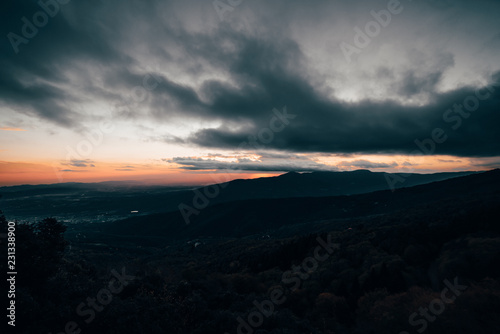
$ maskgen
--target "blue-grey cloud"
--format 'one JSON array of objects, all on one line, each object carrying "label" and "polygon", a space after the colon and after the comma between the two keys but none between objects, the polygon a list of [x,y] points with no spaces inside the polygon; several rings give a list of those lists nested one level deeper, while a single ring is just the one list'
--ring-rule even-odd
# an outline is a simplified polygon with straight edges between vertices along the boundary
[{"label": "blue-grey cloud", "polygon": [[[182,145],[235,150],[268,127],[273,116],[271,109],[286,106],[296,117],[269,141],[251,149],[270,149],[289,152],[316,152],[342,154],[413,153],[421,142],[428,152],[469,157],[500,155],[499,109],[500,105],[500,87],[496,86],[472,113],[453,111],[455,105],[473,101],[478,88],[484,97],[486,82],[499,83],[500,65],[492,60],[497,56],[496,48],[484,48],[484,44],[497,42],[500,28],[496,15],[499,5],[497,1],[483,0],[473,3],[463,1],[433,0],[405,4],[405,11],[363,51],[366,57],[358,68],[343,69],[346,65],[338,48],[339,42],[352,39],[355,26],[365,24],[370,18],[370,10],[384,9],[388,2],[359,1],[355,2],[246,1],[221,22],[210,1],[74,1],[58,5],[57,14],[47,16],[47,22],[31,38],[23,35],[24,17],[32,24],[38,12],[44,11],[35,0],[4,1],[0,6],[0,28],[4,37],[0,43],[0,105],[58,127],[80,130],[92,120],[91,113],[102,112],[93,103],[109,106],[117,119],[135,123],[146,121],[168,124],[178,122],[198,124],[190,135],[164,134],[149,139]],[[470,34],[463,36],[463,46],[480,38],[484,43],[480,52],[486,64],[480,70],[465,61],[470,55],[465,47],[445,47],[466,19],[474,20]],[[386,89],[351,101],[338,95],[343,79],[352,86],[349,76],[364,78]],[[455,87],[449,83],[448,72],[458,66],[464,74],[481,72],[482,84],[457,78]],[[133,96],[134,89],[144,87],[144,79],[154,68],[156,84],[139,103]],[[378,58],[382,49],[392,44],[414,55],[405,60],[390,52],[385,59]],[[422,28],[426,42],[414,46],[417,35],[413,28],[425,18],[429,24]],[[11,32],[29,41],[13,45]],[[443,129],[440,138],[439,143],[433,139],[435,129]],[[354,22],[344,22],[350,16]],[[437,61],[427,61],[426,55]]]}]

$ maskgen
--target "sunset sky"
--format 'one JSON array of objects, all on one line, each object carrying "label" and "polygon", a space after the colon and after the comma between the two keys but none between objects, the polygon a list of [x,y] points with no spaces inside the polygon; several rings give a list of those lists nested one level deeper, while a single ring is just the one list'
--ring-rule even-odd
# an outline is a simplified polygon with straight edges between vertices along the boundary
[{"label": "sunset sky", "polygon": [[176,185],[213,183],[235,178],[248,178],[279,174],[289,171],[330,171],[364,169],[392,172],[430,172],[492,169],[500,167],[500,2],[496,0],[332,1],[308,0],[245,1],[63,0],[22,1],[2,1],[0,26],[3,33],[0,54],[0,185],[127,180]]}]

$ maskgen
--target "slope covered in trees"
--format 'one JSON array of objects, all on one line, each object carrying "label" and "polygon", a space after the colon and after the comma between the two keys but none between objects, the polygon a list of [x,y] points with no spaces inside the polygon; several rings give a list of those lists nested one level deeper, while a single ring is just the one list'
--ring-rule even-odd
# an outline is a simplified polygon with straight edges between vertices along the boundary
[{"label": "slope covered in trees", "polygon": [[[19,270],[21,279],[18,291],[21,333],[45,332],[62,333],[66,325],[73,322],[84,332],[105,333],[419,333],[499,333],[500,327],[497,311],[500,307],[500,197],[496,173],[489,174],[490,184],[476,175],[465,178],[460,183],[435,184],[432,201],[421,201],[417,194],[429,195],[424,188],[408,189],[416,204],[378,215],[343,219],[349,228],[334,219],[312,225],[318,230],[284,236],[220,237],[186,241],[180,240],[146,246],[143,239],[126,239],[92,240],[90,233],[83,243],[69,236],[69,244],[62,239],[64,226],[50,219],[28,226],[18,225],[19,238],[25,240],[19,251],[27,266]],[[120,276],[125,284],[107,299],[101,291],[120,287],[115,278]],[[460,187],[470,187],[469,193],[456,193]]]}]

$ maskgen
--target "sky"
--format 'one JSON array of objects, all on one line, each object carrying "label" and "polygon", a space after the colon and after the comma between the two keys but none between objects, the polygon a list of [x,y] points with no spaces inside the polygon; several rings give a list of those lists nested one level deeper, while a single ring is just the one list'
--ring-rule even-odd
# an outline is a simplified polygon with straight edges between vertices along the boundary
[{"label": "sky", "polygon": [[173,1],[136,0],[6,0],[1,3],[0,82],[0,185],[128,180],[177,185],[214,183],[222,180],[278,175],[285,172],[340,171],[367,169],[372,171],[428,173],[445,171],[486,170],[500,167],[500,20],[500,2],[495,0],[398,0],[382,1],[259,0]]}]

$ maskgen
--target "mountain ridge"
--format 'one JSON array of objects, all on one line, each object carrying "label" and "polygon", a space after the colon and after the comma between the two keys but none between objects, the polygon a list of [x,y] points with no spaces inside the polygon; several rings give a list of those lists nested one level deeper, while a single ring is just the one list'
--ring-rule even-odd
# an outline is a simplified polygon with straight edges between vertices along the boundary
[{"label": "mountain ridge", "polygon": [[192,216],[191,224],[186,225],[180,212],[176,211],[130,218],[100,225],[99,232],[126,235],[140,235],[163,236],[169,238],[193,238],[205,236],[241,237],[247,235],[266,232],[294,224],[336,219],[352,219],[386,214],[422,206],[440,207],[436,203],[451,203],[455,202],[472,203],[479,201],[494,201],[500,199],[500,169],[401,189],[394,192],[389,190],[346,196],[267,199],[255,199],[236,201],[209,206]]}]

